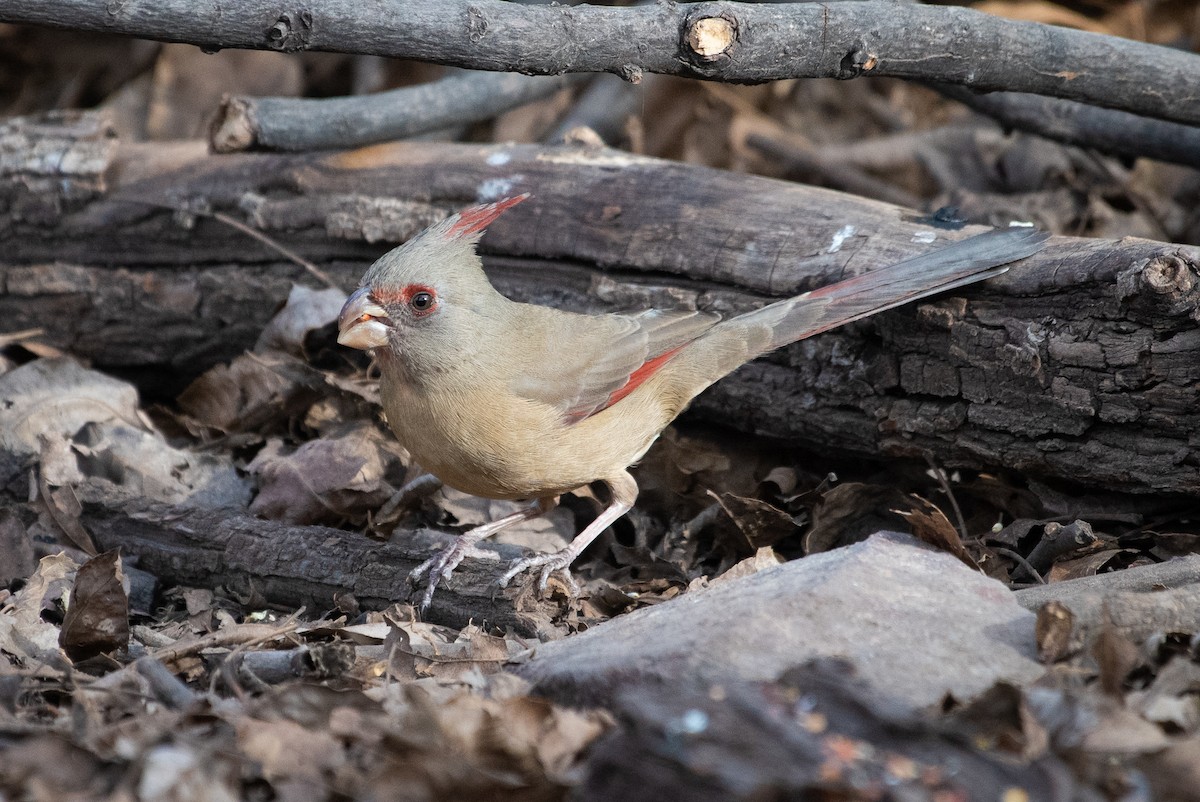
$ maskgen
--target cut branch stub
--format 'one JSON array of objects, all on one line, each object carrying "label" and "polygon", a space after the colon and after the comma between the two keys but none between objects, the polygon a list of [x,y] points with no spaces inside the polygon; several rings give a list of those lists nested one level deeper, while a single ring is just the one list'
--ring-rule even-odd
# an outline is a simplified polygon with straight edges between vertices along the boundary
[{"label": "cut branch stub", "polygon": [[711,67],[730,60],[732,51],[737,42],[739,26],[736,17],[724,11],[714,11],[713,6],[701,5],[686,16],[682,28],[681,50],[692,64],[702,68],[710,68],[702,72],[711,72]]},{"label": "cut branch stub", "polygon": [[688,42],[693,51],[703,59],[709,61],[714,60],[726,52],[732,46],[736,29],[730,21],[723,18],[716,18],[708,17],[696,21],[690,26]]},{"label": "cut branch stub", "polygon": [[877,67],[879,63],[878,57],[869,46],[865,40],[860,39],[855,43],[855,47],[844,56],[839,63],[839,70],[835,77],[841,80],[847,80],[859,77],[864,73],[869,72]]},{"label": "cut branch stub", "polygon": [[1117,276],[1118,286],[1122,297],[1144,307],[1151,307],[1161,314],[1171,316],[1187,314],[1194,320],[1200,320],[1200,264],[1182,251],[1160,254],[1151,259],[1133,265]]},{"label": "cut branch stub", "polygon": [[270,49],[288,53],[295,52],[308,49],[311,45],[313,29],[313,17],[311,12],[307,10],[298,10],[294,12],[285,12],[280,15],[275,23],[265,33],[266,46]]}]

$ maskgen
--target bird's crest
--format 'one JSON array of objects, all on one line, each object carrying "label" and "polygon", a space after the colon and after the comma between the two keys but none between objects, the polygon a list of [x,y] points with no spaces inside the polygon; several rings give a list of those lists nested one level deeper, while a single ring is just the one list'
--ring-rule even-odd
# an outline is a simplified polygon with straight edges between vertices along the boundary
[{"label": "bird's crest", "polygon": [[460,212],[450,219],[451,223],[444,235],[447,239],[456,240],[472,238],[479,235],[501,214],[508,209],[529,198],[531,193],[523,194],[506,198],[495,202],[471,207]]},{"label": "bird's crest", "polygon": [[406,304],[403,294],[407,287],[433,288],[444,298],[452,286],[469,295],[490,287],[476,251],[476,244],[483,232],[501,213],[530,197],[529,192],[497,201],[464,209],[421,232],[376,261],[363,277],[362,284],[371,286],[377,297],[386,296]]}]

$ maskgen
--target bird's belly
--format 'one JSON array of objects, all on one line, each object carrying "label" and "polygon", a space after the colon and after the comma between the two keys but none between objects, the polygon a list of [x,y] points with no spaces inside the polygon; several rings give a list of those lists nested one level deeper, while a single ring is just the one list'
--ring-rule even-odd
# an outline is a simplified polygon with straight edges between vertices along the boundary
[{"label": "bird's belly", "polygon": [[389,427],[418,464],[450,486],[473,495],[499,499],[529,499],[556,495],[583,485],[599,477],[588,464],[577,464],[565,471],[547,441],[554,439],[554,429],[561,424],[530,413],[525,404],[504,399],[499,393],[487,393],[473,388],[454,393],[441,392],[434,400],[409,386],[383,394]]},{"label": "bird's belly", "polygon": [[558,495],[617,474],[639,458],[670,419],[648,410],[642,414],[610,415],[607,411],[570,426],[553,409],[525,399],[471,389],[455,393],[440,393],[435,403],[410,386],[383,393],[389,426],[417,463],[450,486],[473,495],[501,499],[529,499]]}]

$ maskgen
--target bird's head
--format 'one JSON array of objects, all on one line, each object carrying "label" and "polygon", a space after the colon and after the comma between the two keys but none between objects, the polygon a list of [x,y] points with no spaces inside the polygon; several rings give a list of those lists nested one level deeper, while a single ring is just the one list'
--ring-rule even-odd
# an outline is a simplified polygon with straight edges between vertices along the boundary
[{"label": "bird's head", "polygon": [[454,333],[481,330],[471,325],[470,317],[486,316],[499,296],[485,276],[475,247],[487,226],[504,211],[529,197],[527,193],[491,203],[468,208],[425,230],[377,260],[364,275],[359,288],[347,299],[338,318],[339,344],[365,350],[389,346],[396,354],[417,352],[433,341],[453,342],[462,339]]}]

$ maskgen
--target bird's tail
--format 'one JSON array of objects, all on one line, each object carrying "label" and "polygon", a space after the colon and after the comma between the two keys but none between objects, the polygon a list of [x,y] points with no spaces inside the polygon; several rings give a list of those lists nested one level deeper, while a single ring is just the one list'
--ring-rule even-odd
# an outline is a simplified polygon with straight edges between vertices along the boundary
[{"label": "bird's tail", "polygon": [[769,305],[719,323],[685,349],[675,361],[680,361],[678,392],[687,399],[749,360],[787,344],[919,299],[986,279],[1005,271],[1008,264],[1040,251],[1049,234],[1024,227],[991,231],[915,257]]},{"label": "bird's tail", "polygon": [[754,327],[766,324],[772,334],[762,353],[839,326],[925,297],[971,284],[1005,272],[1008,264],[1041,251],[1049,234],[1032,228],[1022,227],[987,232],[930,252],[749,312],[730,321]]}]

